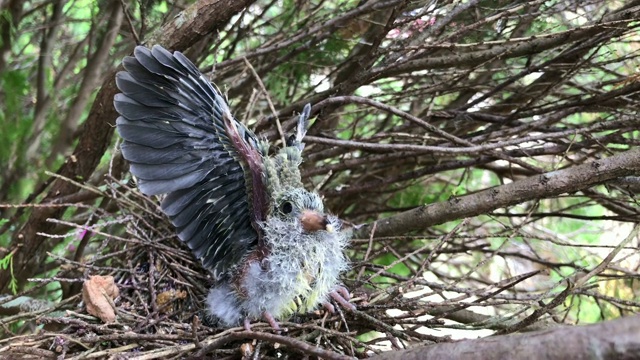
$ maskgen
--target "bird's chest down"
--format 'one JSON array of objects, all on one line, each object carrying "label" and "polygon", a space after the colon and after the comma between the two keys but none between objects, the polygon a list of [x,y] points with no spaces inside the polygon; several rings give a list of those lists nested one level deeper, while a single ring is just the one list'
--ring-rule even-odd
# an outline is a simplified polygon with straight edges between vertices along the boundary
[{"label": "bird's chest down", "polygon": [[249,256],[243,267],[236,272],[229,283],[222,283],[213,287],[208,297],[209,312],[228,325],[233,325],[245,317],[259,319],[265,311],[277,319],[284,319],[294,313],[303,313],[312,310],[328,298],[328,294],[339,286],[338,275],[347,268],[347,261],[343,251],[347,241],[346,236],[340,232],[330,233],[310,235],[298,234],[296,241],[288,241],[287,235],[270,244],[270,252],[265,257]]},{"label": "bird's chest down", "polygon": [[260,261],[256,260],[248,264],[246,274],[240,281],[240,296],[246,304],[246,310],[259,309],[257,314],[249,314],[251,317],[267,310],[277,318],[282,318],[297,312],[303,313],[312,310],[320,303],[326,300],[328,293],[338,284],[338,275],[346,266],[346,260],[341,250],[336,252],[338,239],[334,239],[332,235],[324,238],[324,242],[310,241],[296,244],[292,247],[280,246],[274,247],[269,255]]}]

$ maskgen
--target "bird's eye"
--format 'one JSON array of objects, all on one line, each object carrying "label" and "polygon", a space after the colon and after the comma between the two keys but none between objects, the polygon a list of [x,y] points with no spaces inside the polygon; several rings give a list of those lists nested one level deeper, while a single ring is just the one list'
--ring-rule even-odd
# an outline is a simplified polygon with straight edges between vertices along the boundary
[{"label": "bird's eye", "polygon": [[293,210],[293,206],[291,202],[287,201],[286,201],[281,204],[281,212],[286,215],[286,214],[290,214]]}]

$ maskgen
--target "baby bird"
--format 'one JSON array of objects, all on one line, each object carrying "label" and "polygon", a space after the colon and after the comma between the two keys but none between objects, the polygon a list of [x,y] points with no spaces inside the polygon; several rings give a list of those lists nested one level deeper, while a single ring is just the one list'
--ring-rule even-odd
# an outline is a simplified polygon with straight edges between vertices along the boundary
[{"label": "baby bird", "polygon": [[330,297],[345,308],[356,309],[349,301],[349,293],[339,282],[339,275],[348,268],[348,262],[344,254],[350,235],[337,217],[325,213],[320,195],[303,189],[299,168],[311,107],[306,105],[299,117],[296,132],[279,151],[270,156],[267,141],[259,141],[252,132],[234,118],[223,96],[180,51],[171,53],[159,46],[148,49],[138,45],[133,56],[123,59],[124,70],[116,75],[116,84],[121,92],[114,97],[114,104],[118,113],[117,130],[124,140],[121,149],[141,192],[147,195],[166,194],[160,206],[176,228],[179,237],[211,273],[215,282],[207,297],[208,312],[219,324],[229,327],[244,323],[247,329],[251,320],[265,319],[275,329],[280,329],[277,320],[284,320],[294,313],[308,312],[322,304],[333,312]]}]

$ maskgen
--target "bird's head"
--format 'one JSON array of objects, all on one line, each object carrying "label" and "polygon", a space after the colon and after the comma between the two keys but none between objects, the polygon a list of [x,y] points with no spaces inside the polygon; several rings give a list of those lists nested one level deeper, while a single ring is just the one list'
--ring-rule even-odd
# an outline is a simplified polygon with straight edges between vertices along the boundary
[{"label": "bird's head", "polygon": [[289,224],[300,224],[305,233],[314,233],[321,230],[332,232],[336,230],[336,220],[325,214],[322,200],[317,193],[305,190],[301,178],[299,166],[302,161],[302,151],[305,145],[302,141],[307,129],[310,110],[310,105],[306,105],[299,117],[296,132],[287,141],[284,147],[279,150],[275,155],[264,159],[264,170],[271,208],[267,211],[270,216]]},{"label": "bird's head", "polygon": [[335,226],[324,213],[324,209],[322,201],[319,195],[313,192],[309,192],[302,188],[287,188],[274,199],[274,208],[272,214],[281,220],[291,223],[300,223],[304,232],[311,233],[322,230],[330,232],[335,231]]}]

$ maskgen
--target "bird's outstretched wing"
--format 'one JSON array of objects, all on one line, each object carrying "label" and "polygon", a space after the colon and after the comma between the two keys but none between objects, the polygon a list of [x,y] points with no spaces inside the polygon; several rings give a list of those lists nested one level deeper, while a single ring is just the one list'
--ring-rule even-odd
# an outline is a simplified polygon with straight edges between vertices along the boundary
[{"label": "bird's outstretched wing", "polygon": [[219,276],[242,259],[250,249],[258,244],[259,236],[257,223],[264,220],[266,199],[261,166],[262,158],[255,135],[234,119],[224,98],[186,57],[178,52],[172,54],[158,45],[151,50],[140,46],[135,49],[133,57],[126,57],[123,61],[124,71],[116,74],[116,83],[121,92],[115,96],[114,105],[120,116],[117,120],[117,129],[124,141],[121,148],[124,158],[130,162],[132,174],[137,177],[139,190],[148,195],[167,194],[161,207],[176,227],[181,240],[187,243],[206,268]]}]

